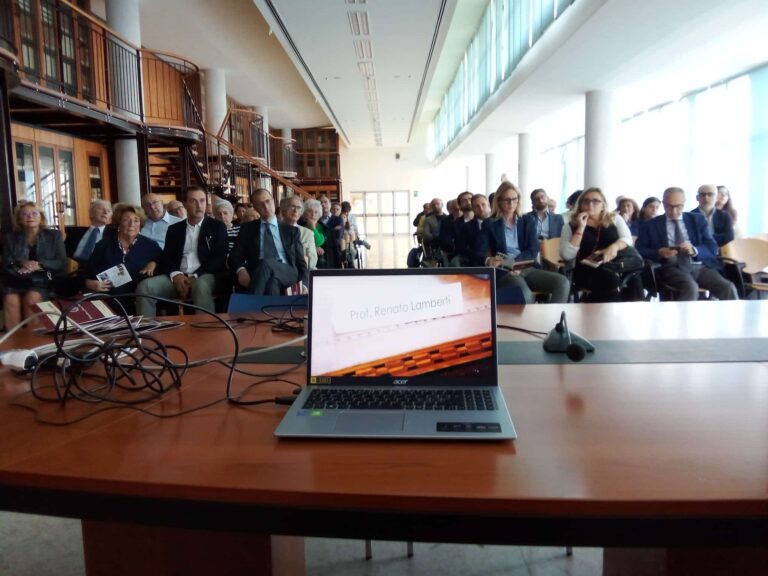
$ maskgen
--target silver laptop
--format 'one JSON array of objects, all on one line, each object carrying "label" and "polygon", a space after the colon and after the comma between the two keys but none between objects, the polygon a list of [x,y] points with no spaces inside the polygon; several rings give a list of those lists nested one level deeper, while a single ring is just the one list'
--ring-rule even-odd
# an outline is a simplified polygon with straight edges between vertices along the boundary
[{"label": "silver laptop", "polygon": [[311,273],[307,349],[308,382],[276,430],[278,437],[418,438],[488,440],[516,438],[516,432],[498,384],[494,270],[488,268],[441,268],[382,270],[318,270]]}]

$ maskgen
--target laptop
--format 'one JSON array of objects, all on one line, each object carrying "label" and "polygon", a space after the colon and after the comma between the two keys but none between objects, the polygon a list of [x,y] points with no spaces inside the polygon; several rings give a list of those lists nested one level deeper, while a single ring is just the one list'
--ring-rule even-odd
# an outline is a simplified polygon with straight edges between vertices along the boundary
[{"label": "laptop", "polygon": [[516,432],[499,386],[498,377],[494,270],[489,268],[428,268],[385,270],[316,270],[310,274],[307,351],[307,383],[275,431],[277,437],[499,440],[516,438]]}]

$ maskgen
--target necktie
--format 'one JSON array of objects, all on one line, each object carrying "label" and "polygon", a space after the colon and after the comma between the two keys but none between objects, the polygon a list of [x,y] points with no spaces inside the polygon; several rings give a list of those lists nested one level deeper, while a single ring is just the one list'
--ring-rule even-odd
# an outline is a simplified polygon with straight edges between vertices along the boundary
[{"label": "necktie", "polygon": [[264,232],[263,258],[265,259],[278,260],[278,254],[273,235],[272,230],[274,225],[270,223],[265,223],[266,226]]},{"label": "necktie", "polygon": [[77,259],[84,260],[89,259],[99,238],[100,233],[98,228],[91,228],[87,234],[86,242]]},{"label": "necktie", "polygon": [[[674,237],[675,245],[679,246],[685,242],[685,234],[683,228],[683,220],[674,220],[675,226],[675,232]],[[676,260],[678,268],[685,270],[691,270],[691,261],[690,257],[687,253],[680,251],[677,255]]]}]

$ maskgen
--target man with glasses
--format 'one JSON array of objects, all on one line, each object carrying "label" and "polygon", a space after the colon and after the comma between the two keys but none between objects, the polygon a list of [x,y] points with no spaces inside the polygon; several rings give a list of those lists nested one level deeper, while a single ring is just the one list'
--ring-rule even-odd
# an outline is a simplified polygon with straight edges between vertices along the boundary
[{"label": "man with glasses", "polygon": [[699,287],[710,291],[712,295],[721,300],[737,299],[736,287],[719,273],[722,267],[717,258],[718,247],[710,231],[705,218],[700,213],[684,212],[685,194],[681,188],[672,187],[665,190],[662,201],[665,213],[646,222],[641,228],[636,247],[644,258],[661,263],[658,273],[660,279],[677,293],[679,300],[688,301],[697,300]]},{"label": "man with glasses", "polygon": [[697,200],[699,204],[692,212],[701,214],[706,219],[710,231],[718,246],[721,247],[730,242],[734,239],[734,232],[733,223],[730,214],[722,210],[716,208],[717,186],[707,184],[699,187],[697,195]]},{"label": "man with glasses", "polygon": [[171,225],[182,221],[183,219],[172,215],[166,210],[161,197],[156,194],[150,193],[142,197],[141,205],[147,215],[147,219],[141,230],[140,234],[154,240],[159,244],[161,248],[165,248],[165,241],[168,228]]}]

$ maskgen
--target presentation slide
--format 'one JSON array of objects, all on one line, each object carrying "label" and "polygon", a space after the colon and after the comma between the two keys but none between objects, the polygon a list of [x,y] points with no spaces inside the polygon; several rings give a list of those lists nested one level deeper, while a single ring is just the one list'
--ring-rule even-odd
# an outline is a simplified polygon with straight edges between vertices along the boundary
[{"label": "presentation slide", "polygon": [[474,362],[492,356],[492,325],[490,279],[482,276],[448,274],[431,276],[402,276],[398,275],[326,277],[315,277],[313,287],[311,376],[407,376],[441,370],[447,367]]}]

